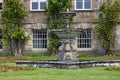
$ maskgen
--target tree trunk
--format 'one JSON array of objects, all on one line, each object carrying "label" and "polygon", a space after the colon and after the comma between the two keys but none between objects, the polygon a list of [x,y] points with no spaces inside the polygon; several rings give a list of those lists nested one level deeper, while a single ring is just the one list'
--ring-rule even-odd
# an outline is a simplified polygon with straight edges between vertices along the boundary
[{"label": "tree trunk", "polygon": [[21,42],[21,41],[17,39],[14,39],[14,45],[15,43],[14,48],[15,53],[14,53],[16,57],[22,56],[23,51],[22,53],[23,50],[21,49],[23,48],[21,44],[24,44],[22,43]]},{"label": "tree trunk", "polygon": [[114,55],[113,54],[112,50],[110,50],[110,47],[106,49],[106,55],[110,56]]},{"label": "tree trunk", "polygon": [[14,53],[13,48],[11,37],[9,40],[10,50],[12,54]]}]

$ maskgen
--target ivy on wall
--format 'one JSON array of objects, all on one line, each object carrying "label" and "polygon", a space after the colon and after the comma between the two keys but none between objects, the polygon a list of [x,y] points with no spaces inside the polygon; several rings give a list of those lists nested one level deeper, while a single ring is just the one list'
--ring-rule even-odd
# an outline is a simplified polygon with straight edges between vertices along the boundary
[{"label": "ivy on wall", "polygon": [[[65,20],[59,16],[60,11],[61,12],[65,12],[66,10],[71,8],[71,0],[48,0],[48,7],[46,8],[47,16],[48,16],[47,21],[48,27],[47,25],[48,29],[48,30],[55,29],[59,29],[67,27],[66,26]],[[57,53],[58,49],[58,48],[60,44],[58,41],[59,40],[58,36],[52,33],[50,34],[49,35],[49,39],[50,43],[48,49],[53,55]]]}]

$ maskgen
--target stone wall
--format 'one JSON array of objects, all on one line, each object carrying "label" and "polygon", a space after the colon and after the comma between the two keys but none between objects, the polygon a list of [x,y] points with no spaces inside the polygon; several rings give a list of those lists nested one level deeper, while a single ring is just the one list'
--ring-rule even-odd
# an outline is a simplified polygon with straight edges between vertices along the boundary
[{"label": "stone wall", "polygon": [[[102,50],[99,43],[96,39],[96,34],[94,32],[94,27],[95,27],[97,23],[96,20],[98,18],[99,12],[98,14],[99,4],[98,6],[99,2],[98,1],[100,0],[92,0],[92,10],[75,10],[75,0],[72,0],[72,11],[76,12],[76,15],[73,19],[73,25],[72,23],[71,27],[78,28],[82,28],[84,29],[91,28],[93,29],[92,36],[92,49],[90,50],[84,51],[86,50],[79,51],[78,49],[79,53],[91,53],[92,55],[99,54],[105,54],[102,51]],[[28,12],[28,16],[27,16],[25,21],[24,22],[24,27],[23,27],[26,33],[26,35],[30,35],[30,40],[28,40],[26,44],[25,49],[27,53],[32,53],[36,52],[37,53],[42,51],[43,52],[47,52],[46,48],[45,50],[39,50],[41,49],[35,50],[33,50],[32,39],[32,30],[35,29],[45,29],[47,28],[46,24],[46,20],[47,16],[45,11],[30,11],[30,0],[23,0],[24,4],[25,11],[26,9]],[[120,42],[119,44],[120,38],[120,30],[119,32],[120,28],[119,29],[120,25],[120,24],[117,24],[116,29],[116,41],[115,46],[111,49],[117,54],[119,54],[120,50],[119,51],[120,46]]]}]

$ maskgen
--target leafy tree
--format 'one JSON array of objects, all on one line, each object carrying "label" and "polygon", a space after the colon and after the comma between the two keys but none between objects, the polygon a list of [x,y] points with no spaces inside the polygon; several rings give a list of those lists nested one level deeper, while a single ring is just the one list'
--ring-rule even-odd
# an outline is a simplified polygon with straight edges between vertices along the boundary
[{"label": "leafy tree", "polygon": [[23,25],[23,21],[27,15],[27,13],[24,9],[24,7],[22,1],[23,0],[6,0],[6,2],[4,4],[4,9],[2,11],[3,27],[3,34],[4,34],[3,36],[5,43],[6,41],[10,49],[10,52],[14,54],[12,55],[19,56],[23,55],[23,53],[25,42],[28,38],[30,36],[26,36],[24,30],[22,29]]},{"label": "leafy tree", "polygon": [[113,54],[111,50],[110,51],[110,47],[114,45],[115,39],[115,27],[117,22],[119,18],[119,14],[120,6],[119,0],[113,0],[115,1],[111,0],[109,0],[105,3],[103,3],[103,4],[100,8],[99,13],[100,11],[99,15],[97,28],[96,26],[95,30],[97,34],[97,38],[101,44],[104,48],[106,52],[106,54],[111,55]]},{"label": "leafy tree", "polygon": [[[47,19],[48,27],[49,30],[54,29],[60,29],[65,27],[66,25],[65,20],[59,16],[59,13],[63,11],[66,11],[68,7],[69,10],[71,7],[71,0],[48,0],[48,8],[47,6],[46,10],[48,17]],[[56,54],[60,43],[58,41],[59,39],[57,35],[53,34],[49,34],[50,46],[49,44],[48,50],[54,54]]]}]

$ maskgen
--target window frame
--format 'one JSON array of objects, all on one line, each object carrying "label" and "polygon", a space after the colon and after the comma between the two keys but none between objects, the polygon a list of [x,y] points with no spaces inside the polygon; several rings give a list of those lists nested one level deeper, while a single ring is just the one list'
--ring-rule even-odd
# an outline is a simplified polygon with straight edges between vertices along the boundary
[{"label": "window frame", "polygon": [[[91,35],[91,37],[90,38],[87,38],[86,37],[84,38],[82,37],[81,39],[83,39],[83,40],[91,40],[90,42],[90,45],[91,47],[86,47],[86,48],[83,48],[83,47],[80,48],[80,47],[78,47],[78,45],[82,45],[82,44],[78,44],[79,42],[78,42],[78,38],[80,40],[80,38],[78,36],[81,35],[82,33],[77,36],[77,48],[78,50],[92,50],[92,28],[87,28],[90,29],[90,35]],[[89,44],[89,43],[84,43],[87,46],[87,44]],[[86,32],[85,34],[87,33],[88,36],[89,34],[88,34],[89,32],[87,33],[87,31]],[[86,29],[87,30],[87,29]]]},{"label": "window frame", "polygon": [[77,8],[77,0],[75,0],[75,6],[75,10],[87,10],[85,11],[90,10],[92,10],[92,0],[89,1],[91,1],[90,8],[91,9],[85,9],[85,0],[82,0],[82,4],[83,4],[81,9],[77,9],[76,6]]},{"label": "window frame", "polygon": [[4,0],[0,0],[0,4],[2,4],[1,7],[0,11],[2,11],[3,7]]},{"label": "window frame", "polygon": [[[32,31],[33,34],[32,34],[32,48],[33,48],[33,50],[46,50],[47,49],[47,44],[48,44],[47,38],[48,39],[47,30],[46,29],[34,29]],[[42,39],[38,38],[38,36],[37,36],[37,38],[34,38],[34,35],[39,35],[40,36],[40,33],[39,32],[42,32],[44,30],[46,31],[46,34],[43,33],[41,34],[42,35],[42,37],[44,36],[46,36],[46,38],[42,38]],[[46,43],[42,43],[43,46],[42,47],[38,47],[38,46],[41,46],[41,45],[39,45],[40,43],[38,43],[41,40],[41,41],[45,41],[46,40]],[[34,34],[34,32],[33,32],[35,30],[35,31],[38,31],[36,32],[37,34]],[[36,45],[35,45],[34,40],[38,41],[36,42]],[[37,47],[34,47],[34,45],[37,46]],[[44,34],[44,35],[43,35]],[[44,47],[43,47],[44,46]],[[45,47],[46,46],[46,47]]]},{"label": "window frame", "polygon": [[45,11],[45,9],[41,9],[40,4],[41,2],[45,2],[45,3],[47,7],[47,0],[36,0],[37,3],[38,1],[38,9],[32,9],[32,2],[34,1],[30,0],[30,11]]}]

